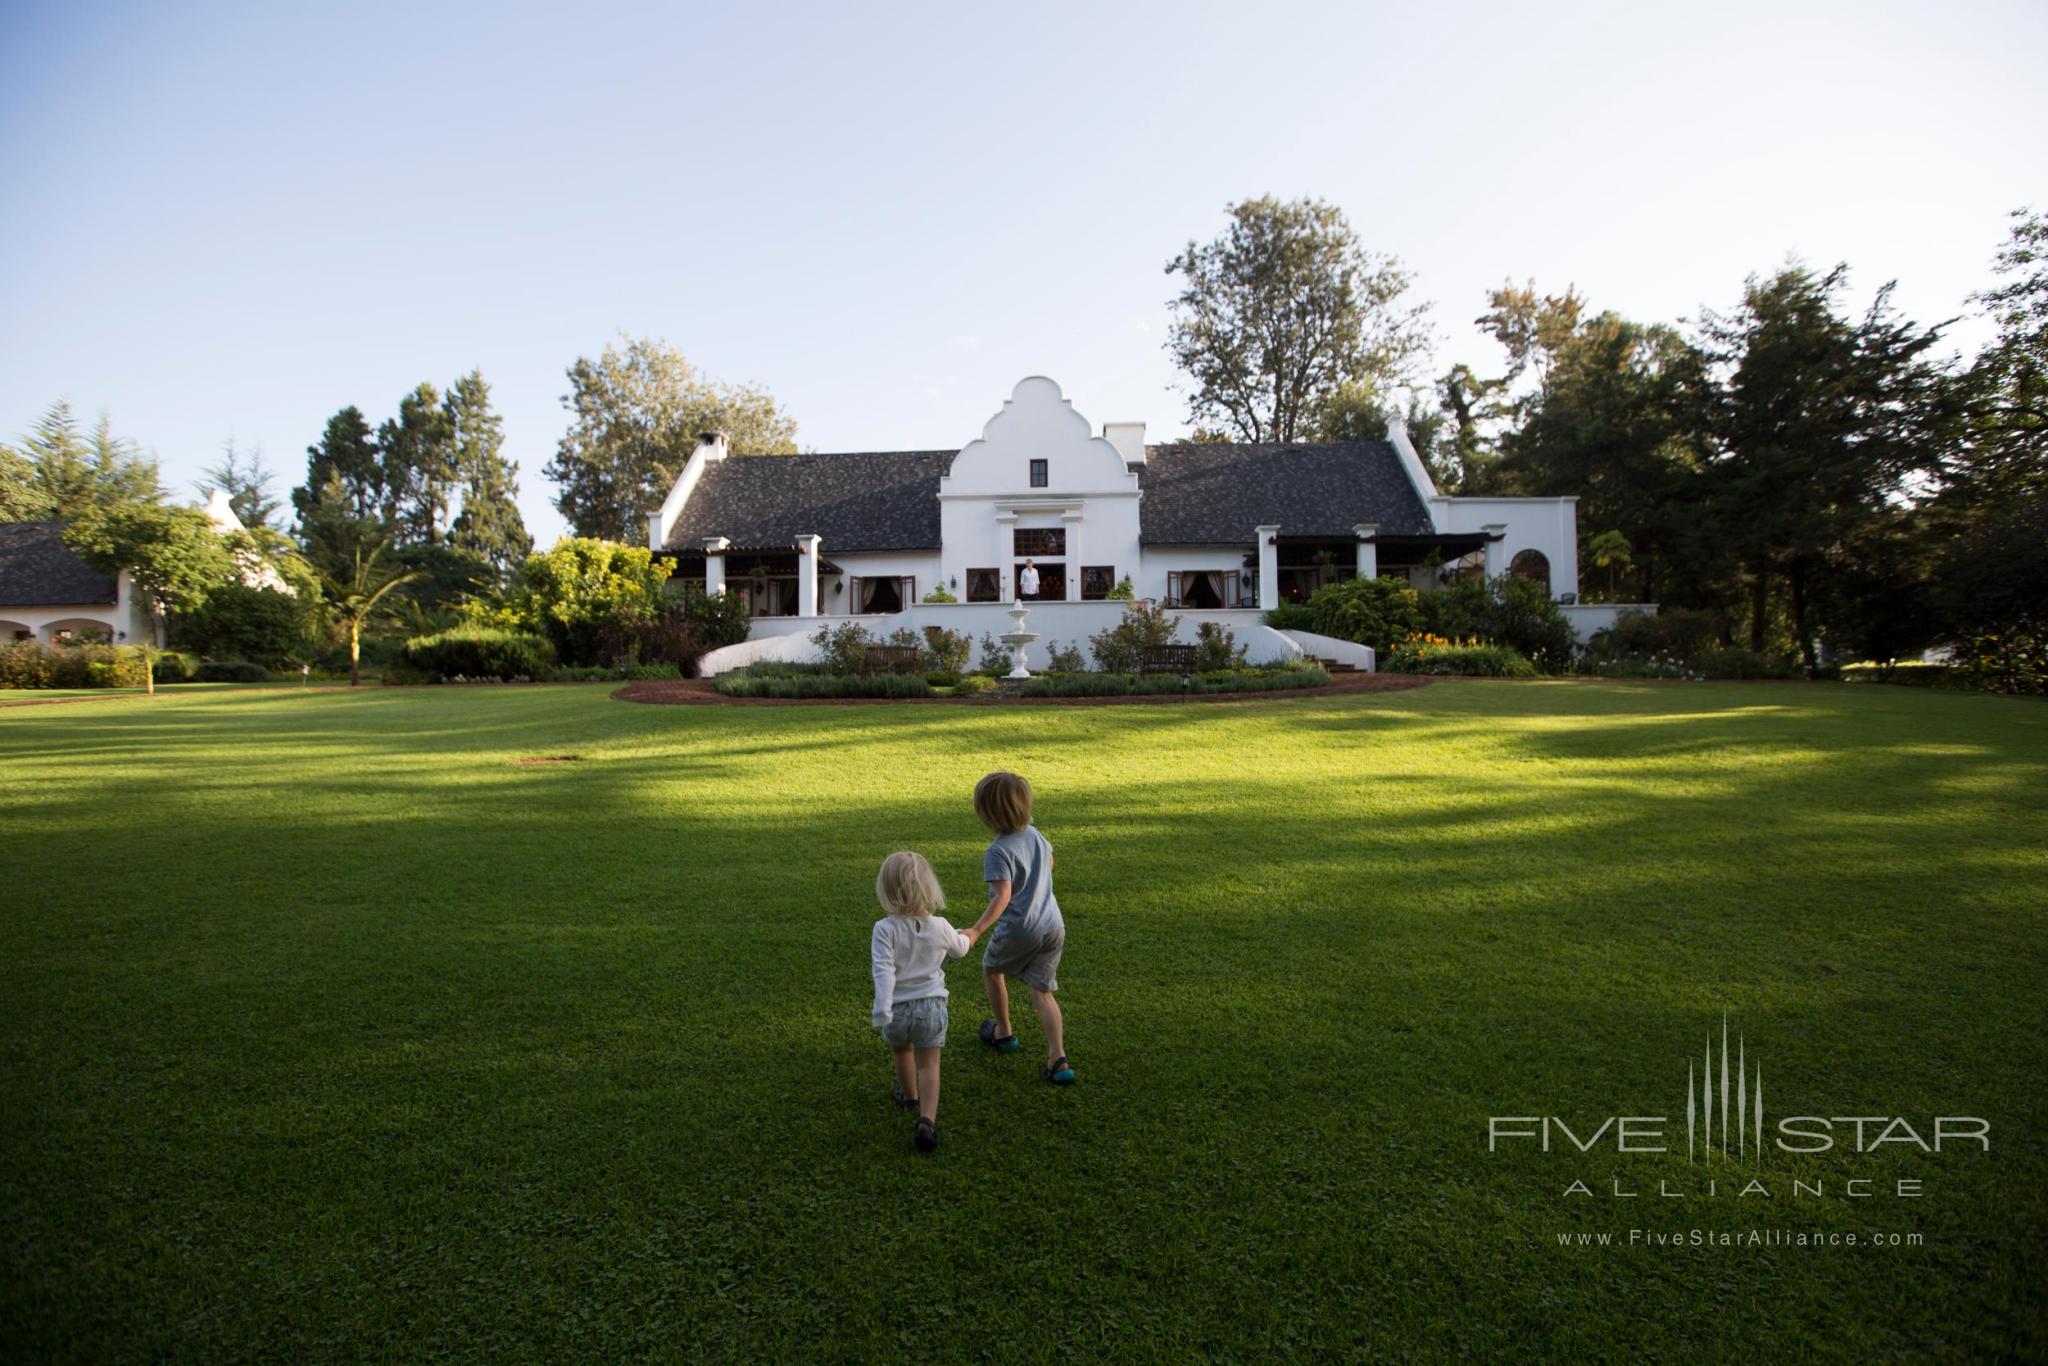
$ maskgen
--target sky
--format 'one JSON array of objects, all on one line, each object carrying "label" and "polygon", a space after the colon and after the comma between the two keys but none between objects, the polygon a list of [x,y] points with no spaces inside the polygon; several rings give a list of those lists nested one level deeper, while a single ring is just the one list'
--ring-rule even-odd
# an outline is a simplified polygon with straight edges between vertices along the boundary
[{"label": "sky", "polygon": [[[1173,254],[1222,230],[1228,204],[1266,193],[1334,202],[1370,249],[1399,256],[1434,309],[1438,371],[1458,360],[1497,373],[1501,353],[1471,326],[1492,286],[1530,279],[1640,319],[1673,321],[1736,302],[1744,279],[1796,258],[1850,265],[1857,299],[1892,278],[1905,314],[1928,323],[1966,313],[2018,206],[2048,209],[2048,4],[1090,4],[1008,5],[120,4],[0,3],[0,440],[16,437],[59,397],[158,454],[166,480],[186,493],[226,440],[260,448],[286,494],[330,413],[351,403],[379,422],[413,386],[481,369],[503,417],[528,525],[544,545],[566,529],[542,469],[567,425],[564,368],[624,333],[666,338],[710,378],[765,385],[795,417],[806,450],[923,449],[965,445],[1026,374],[1050,374],[1091,421],[1145,420],[1155,441],[1187,430],[1185,399],[1164,348]],[[1984,323],[1966,317],[1950,335],[1964,354],[1983,342]]]}]

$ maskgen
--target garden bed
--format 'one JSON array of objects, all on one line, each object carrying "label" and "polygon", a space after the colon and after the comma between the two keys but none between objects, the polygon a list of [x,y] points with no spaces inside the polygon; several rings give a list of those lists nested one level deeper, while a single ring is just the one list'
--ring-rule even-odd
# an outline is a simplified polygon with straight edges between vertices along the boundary
[{"label": "garden bed", "polygon": [[715,692],[710,679],[648,680],[629,683],[613,692],[615,700],[656,704],[765,706],[843,705],[1080,705],[1221,703],[1312,698],[1333,694],[1401,691],[1427,686],[1433,678],[1384,674],[1341,675],[1324,687],[1203,694],[1168,693],[1081,697],[1020,697],[996,691],[972,696],[936,696],[925,698],[850,698],[820,699],[728,698]]}]

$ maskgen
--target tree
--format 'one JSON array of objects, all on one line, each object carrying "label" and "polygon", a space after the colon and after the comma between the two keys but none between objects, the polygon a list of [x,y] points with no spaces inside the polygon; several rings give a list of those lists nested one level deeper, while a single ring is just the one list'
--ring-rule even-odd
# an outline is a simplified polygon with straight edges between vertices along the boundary
[{"label": "tree", "polygon": [[1491,482],[1495,491],[1544,496],[1578,495],[1580,525],[1610,527],[1622,535],[1639,578],[1638,600],[1658,600],[1659,575],[1678,559],[1697,577],[1702,546],[1693,535],[1700,516],[1698,475],[1703,458],[1701,397],[1703,362],[1699,354],[1674,328],[1633,322],[1608,311],[1588,318],[1575,292],[1536,300],[1533,288],[1494,292],[1494,310],[1478,322],[1509,350],[1510,366],[1502,385],[1528,375],[1534,387],[1512,403],[1519,422],[1501,435]]},{"label": "tree", "polygon": [[196,609],[181,618],[177,638],[182,645],[214,658],[246,660],[279,669],[301,662],[309,639],[309,604],[292,594],[232,581],[214,588]]},{"label": "tree", "polygon": [[164,507],[148,502],[131,502],[107,508],[88,506],[72,519],[64,530],[64,540],[84,561],[108,574],[127,570],[133,583],[150,601],[154,618],[197,610],[215,588],[234,580],[239,569],[231,548],[202,512],[190,508]]},{"label": "tree", "polygon": [[1181,294],[1174,301],[1167,348],[1190,381],[1189,420],[1218,422],[1244,442],[1294,441],[1310,436],[1332,395],[1344,381],[1368,380],[1385,390],[1403,383],[1428,348],[1427,304],[1406,305],[1402,299],[1412,279],[1396,258],[1365,251],[1337,207],[1311,198],[1283,203],[1268,196],[1229,206],[1230,225],[1207,245],[1191,242],[1165,269],[1185,277]]},{"label": "tree", "polygon": [[767,392],[754,387],[725,385],[703,379],[681,354],[662,340],[627,337],[623,347],[609,343],[598,359],[578,358],[567,370],[572,391],[561,400],[575,416],[544,473],[560,487],[554,503],[579,535],[637,542],[645,540],[646,516],[660,505],[704,431],[725,431],[733,454],[795,453],[797,425]]},{"label": "tree", "polygon": [[1620,571],[1633,565],[1632,548],[1628,540],[1620,531],[1611,529],[1594,536],[1588,543],[1586,549],[1588,557],[1595,566],[1608,571],[1608,598],[1613,601],[1618,595],[1617,577]]},{"label": "tree", "polygon": [[600,636],[610,628],[654,621],[661,612],[670,565],[647,548],[592,538],[564,538],[547,552],[529,557],[521,566],[517,582],[498,608],[472,609],[472,618],[480,623],[547,635],[564,664],[580,665],[603,662],[597,658]]},{"label": "tree", "polygon": [[35,462],[10,447],[0,443],[0,521],[42,520],[52,517],[55,503],[37,482]]},{"label": "tree", "polygon": [[82,437],[70,404],[60,400],[49,407],[13,455],[28,466],[24,487],[11,496],[22,505],[48,518],[65,519],[133,504],[156,504],[163,497],[155,462],[142,456],[132,441],[113,436],[109,419],[103,414],[89,437]]},{"label": "tree", "polygon": [[260,446],[245,452],[239,451],[231,435],[225,442],[221,462],[204,470],[198,485],[201,496],[209,496],[216,487],[226,493],[232,510],[246,528],[268,527],[281,506],[271,494],[269,487],[273,475],[264,465]]},{"label": "tree", "polygon": [[378,429],[377,444],[382,468],[384,501],[381,511],[383,521],[399,543],[439,544],[457,474],[454,461],[452,422],[434,385],[424,382],[401,400],[396,418],[386,420]]},{"label": "tree", "polygon": [[1812,600],[1840,546],[1859,528],[1903,496],[1912,475],[1937,468],[1932,420],[1937,412],[1940,373],[1924,359],[1941,334],[1897,318],[1890,307],[1891,285],[1881,287],[1861,319],[1842,317],[1835,306],[1847,283],[1846,265],[1821,275],[1794,264],[1767,279],[1750,278],[1740,304],[1728,314],[1706,312],[1701,331],[1714,376],[1708,420],[1716,447],[1710,470],[1718,534],[1748,568],[1751,596],[1751,649],[1764,647],[1769,589],[1779,581],[1786,587],[1792,633],[1809,668],[1817,664]]},{"label": "tree", "polygon": [[373,523],[382,517],[385,500],[384,475],[380,454],[369,424],[359,408],[351,405],[336,412],[326,424],[321,440],[308,448],[307,483],[293,490],[290,498],[300,522],[302,540],[308,536],[308,519],[317,504],[323,504],[319,515],[330,527],[344,516],[358,523]]},{"label": "tree", "polygon": [[517,466],[503,457],[502,419],[491,409],[489,385],[474,371],[456,381],[445,401],[456,473],[462,490],[461,509],[452,526],[450,542],[456,548],[490,562],[501,585],[532,551],[532,541],[516,503]]},{"label": "tree", "polygon": [[378,543],[365,556],[362,545],[356,546],[350,571],[345,574],[323,574],[323,592],[335,620],[348,633],[350,659],[350,687],[360,684],[360,643],[362,630],[395,591],[419,576],[419,571],[398,571],[379,567],[378,563],[389,543]]}]

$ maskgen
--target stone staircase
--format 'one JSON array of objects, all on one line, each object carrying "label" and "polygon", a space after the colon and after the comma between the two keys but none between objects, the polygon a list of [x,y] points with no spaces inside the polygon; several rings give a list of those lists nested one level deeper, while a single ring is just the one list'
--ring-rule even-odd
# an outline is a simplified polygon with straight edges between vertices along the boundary
[{"label": "stone staircase", "polygon": [[1359,673],[1363,672],[1356,666],[1349,663],[1341,663],[1332,659],[1310,656],[1311,660],[1333,676]]}]

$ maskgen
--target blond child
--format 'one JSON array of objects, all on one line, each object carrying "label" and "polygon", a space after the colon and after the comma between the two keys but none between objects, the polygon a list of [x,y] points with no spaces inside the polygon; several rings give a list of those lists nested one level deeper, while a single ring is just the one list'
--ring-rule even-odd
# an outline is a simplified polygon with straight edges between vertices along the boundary
[{"label": "blond child", "polygon": [[990,904],[967,935],[972,939],[994,928],[982,963],[992,1018],[981,1023],[980,1038],[1001,1053],[1019,1050],[1010,1022],[1007,979],[1014,975],[1028,986],[1045,1035],[1048,1062],[1040,1069],[1042,1078],[1057,1085],[1071,1084],[1076,1077],[1064,1052],[1062,1012],[1055,998],[1058,965],[1064,948],[1065,924],[1053,890],[1053,851],[1047,839],[1031,824],[1032,795],[1029,783],[1017,774],[1000,771],[985,776],[974,789],[973,806],[978,817],[996,837],[985,851],[983,877],[990,890]]},{"label": "blond child", "polygon": [[947,992],[943,972],[944,959],[965,956],[978,934],[963,934],[933,912],[945,908],[944,895],[927,860],[913,851],[898,851],[885,858],[876,880],[876,895],[886,914],[875,923],[870,941],[874,991],[872,1021],[893,1051],[896,1084],[890,1095],[900,1108],[919,1110],[913,1137],[916,1148],[927,1153],[938,1145],[936,1118],[940,1089],[940,1058],[947,1032]]}]

